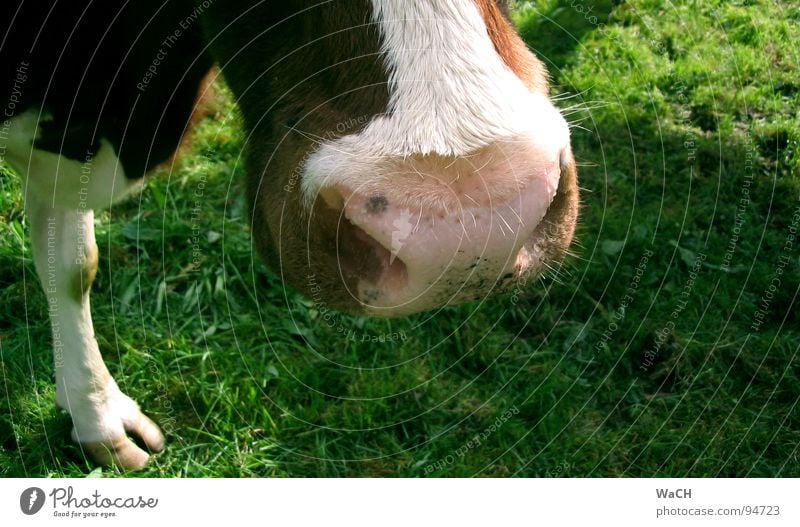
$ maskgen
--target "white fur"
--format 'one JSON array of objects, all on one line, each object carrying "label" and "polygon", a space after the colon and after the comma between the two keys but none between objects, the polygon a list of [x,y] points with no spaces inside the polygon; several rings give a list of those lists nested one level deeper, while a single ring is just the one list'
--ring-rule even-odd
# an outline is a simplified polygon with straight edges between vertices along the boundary
[{"label": "white fur", "polygon": [[372,0],[374,17],[382,36],[382,49],[389,72],[390,108],[391,117],[378,119],[370,125],[367,135],[380,140],[379,147],[395,155],[438,153],[442,155],[465,155],[503,136],[511,136],[529,126],[520,116],[530,94],[524,84],[504,63],[496,51],[474,0]]},{"label": "white fur", "polygon": [[140,186],[141,180],[130,180],[126,177],[112,146],[106,139],[100,138],[100,149],[92,156],[88,154],[83,160],[68,159],[54,153],[33,148],[33,139],[40,137],[39,123],[49,121],[50,117],[45,113],[32,108],[13,119],[9,128],[10,132],[6,147],[6,158],[18,171],[26,176],[25,195],[34,195],[51,200],[52,204],[62,207],[85,210],[106,208]]},{"label": "white fur", "polygon": [[333,168],[347,163],[362,164],[384,157],[434,153],[446,156],[465,156],[478,149],[499,141],[533,140],[553,145],[554,156],[569,143],[569,130],[563,118],[546,97],[530,92],[520,78],[508,68],[496,51],[474,0],[372,0],[373,16],[381,34],[383,55],[389,74],[390,99],[387,115],[375,118],[362,132],[324,143],[306,162],[303,187],[306,199],[312,201],[321,187],[335,183],[328,178]]},{"label": "white fur", "polygon": [[125,435],[125,425],[138,419],[140,414],[137,404],[121,392],[105,366],[95,338],[88,291],[79,296],[77,292],[83,264],[96,252],[93,208],[108,206],[135,186],[126,179],[111,145],[103,139],[99,153],[82,162],[67,159],[55,154],[33,148],[33,140],[39,133],[38,121],[40,112],[29,111],[11,120],[6,148],[7,159],[24,178],[25,203],[37,273],[47,296],[53,339],[57,404],[70,413],[73,421],[73,439],[82,442],[108,441]]}]

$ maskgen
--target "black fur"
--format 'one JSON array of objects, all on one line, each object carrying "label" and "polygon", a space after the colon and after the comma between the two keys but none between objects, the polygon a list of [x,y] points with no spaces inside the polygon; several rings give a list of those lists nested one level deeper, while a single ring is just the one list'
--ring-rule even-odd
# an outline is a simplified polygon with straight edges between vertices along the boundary
[{"label": "black fur", "polygon": [[[35,146],[81,161],[95,154],[101,137],[109,140],[114,147],[128,177],[137,178],[154,166],[170,157],[178,145],[188,122],[199,83],[213,62],[205,50],[199,21],[192,16],[196,9],[190,0],[132,0],[127,2],[112,0],[85,2],[66,0],[47,2],[3,0],[0,9],[0,103],[4,128],[7,120],[30,108],[40,108],[53,119],[41,125],[42,136]],[[146,85],[141,82],[158,56],[163,56]],[[167,47],[163,42],[177,30],[181,34]],[[25,65],[24,82],[19,74],[20,65]]]}]

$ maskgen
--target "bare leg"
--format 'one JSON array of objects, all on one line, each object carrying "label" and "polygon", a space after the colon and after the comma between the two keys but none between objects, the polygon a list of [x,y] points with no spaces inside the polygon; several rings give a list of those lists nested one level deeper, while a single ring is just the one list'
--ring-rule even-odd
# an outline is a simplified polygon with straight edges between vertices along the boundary
[{"label": "bare leg", "polygon": [[134,401],[121,392],[104,363],[95,338],[90,309],[90,290],[98,265],[98,252],[95,240],[92,206],[106,206],[129,190],[130,184],[121,173],[110,145],[104,144],[98,153],[83,164],[28,147],[25,153],[24,142],[11,160],[25,178],[25,200],[36,269],[47,297],[53,337],[56,386],[56,403],[71,414],[73,425],[72,436],[90,457],[103,464],[115,464],[124,469],[140,469],[147,463],[149,455],[128,438],[127,433],[136,434],[151,451],[160,451],[164,445],[164,438],[157,426],[141,412]]}]

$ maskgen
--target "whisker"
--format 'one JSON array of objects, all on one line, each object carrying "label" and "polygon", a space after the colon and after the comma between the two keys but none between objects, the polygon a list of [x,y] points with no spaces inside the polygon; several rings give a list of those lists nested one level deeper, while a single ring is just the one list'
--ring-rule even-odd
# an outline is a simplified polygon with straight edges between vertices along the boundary
[{"label": "whisker", "polygon": [[590,88],[586,89],[576,93],[566,92],[551,97],[551,100],[556,101],[560,101],[567,100],[581,96],[589,92]]}]

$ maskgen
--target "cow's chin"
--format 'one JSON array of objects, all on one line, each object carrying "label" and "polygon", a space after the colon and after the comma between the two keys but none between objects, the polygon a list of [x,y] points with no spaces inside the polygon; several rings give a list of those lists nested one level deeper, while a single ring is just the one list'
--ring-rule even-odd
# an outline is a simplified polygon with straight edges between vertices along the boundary
[{"label": "cow's chin", "polygon": [[[455,281],[446,268],[436,272],[430,283],[421,288],[414,281],[403,259],[347,218],[342,209],[331,206],[322,200],[318,200],[310,216],[302,215],[302,229],[291,229],[291,232],[303,231],[303,237],[290,235],[286,225],[287,217],[282,218],[283,230],[279,224],[268,230],[285,233],[280,245],[284,250],[279,253],[274,243],[259,243],[259,248],[267,263],[284,281],[300,291],[319,307],[323,306],[352,314],[380,317],[397,317],[436,309],[442,306],[483,299],[493,294],[530,289],[536,279],[558,265],[571,243],[578,215],[578,193],[574,163],[571,157],[562,166],[557,190],[541,220],[526,241],[516,253],[507,255],[509,264],[488,274],[479,272],[479,264],[474,269],[464,268]],[[435,276],[448,277],[437,280]]]}]

